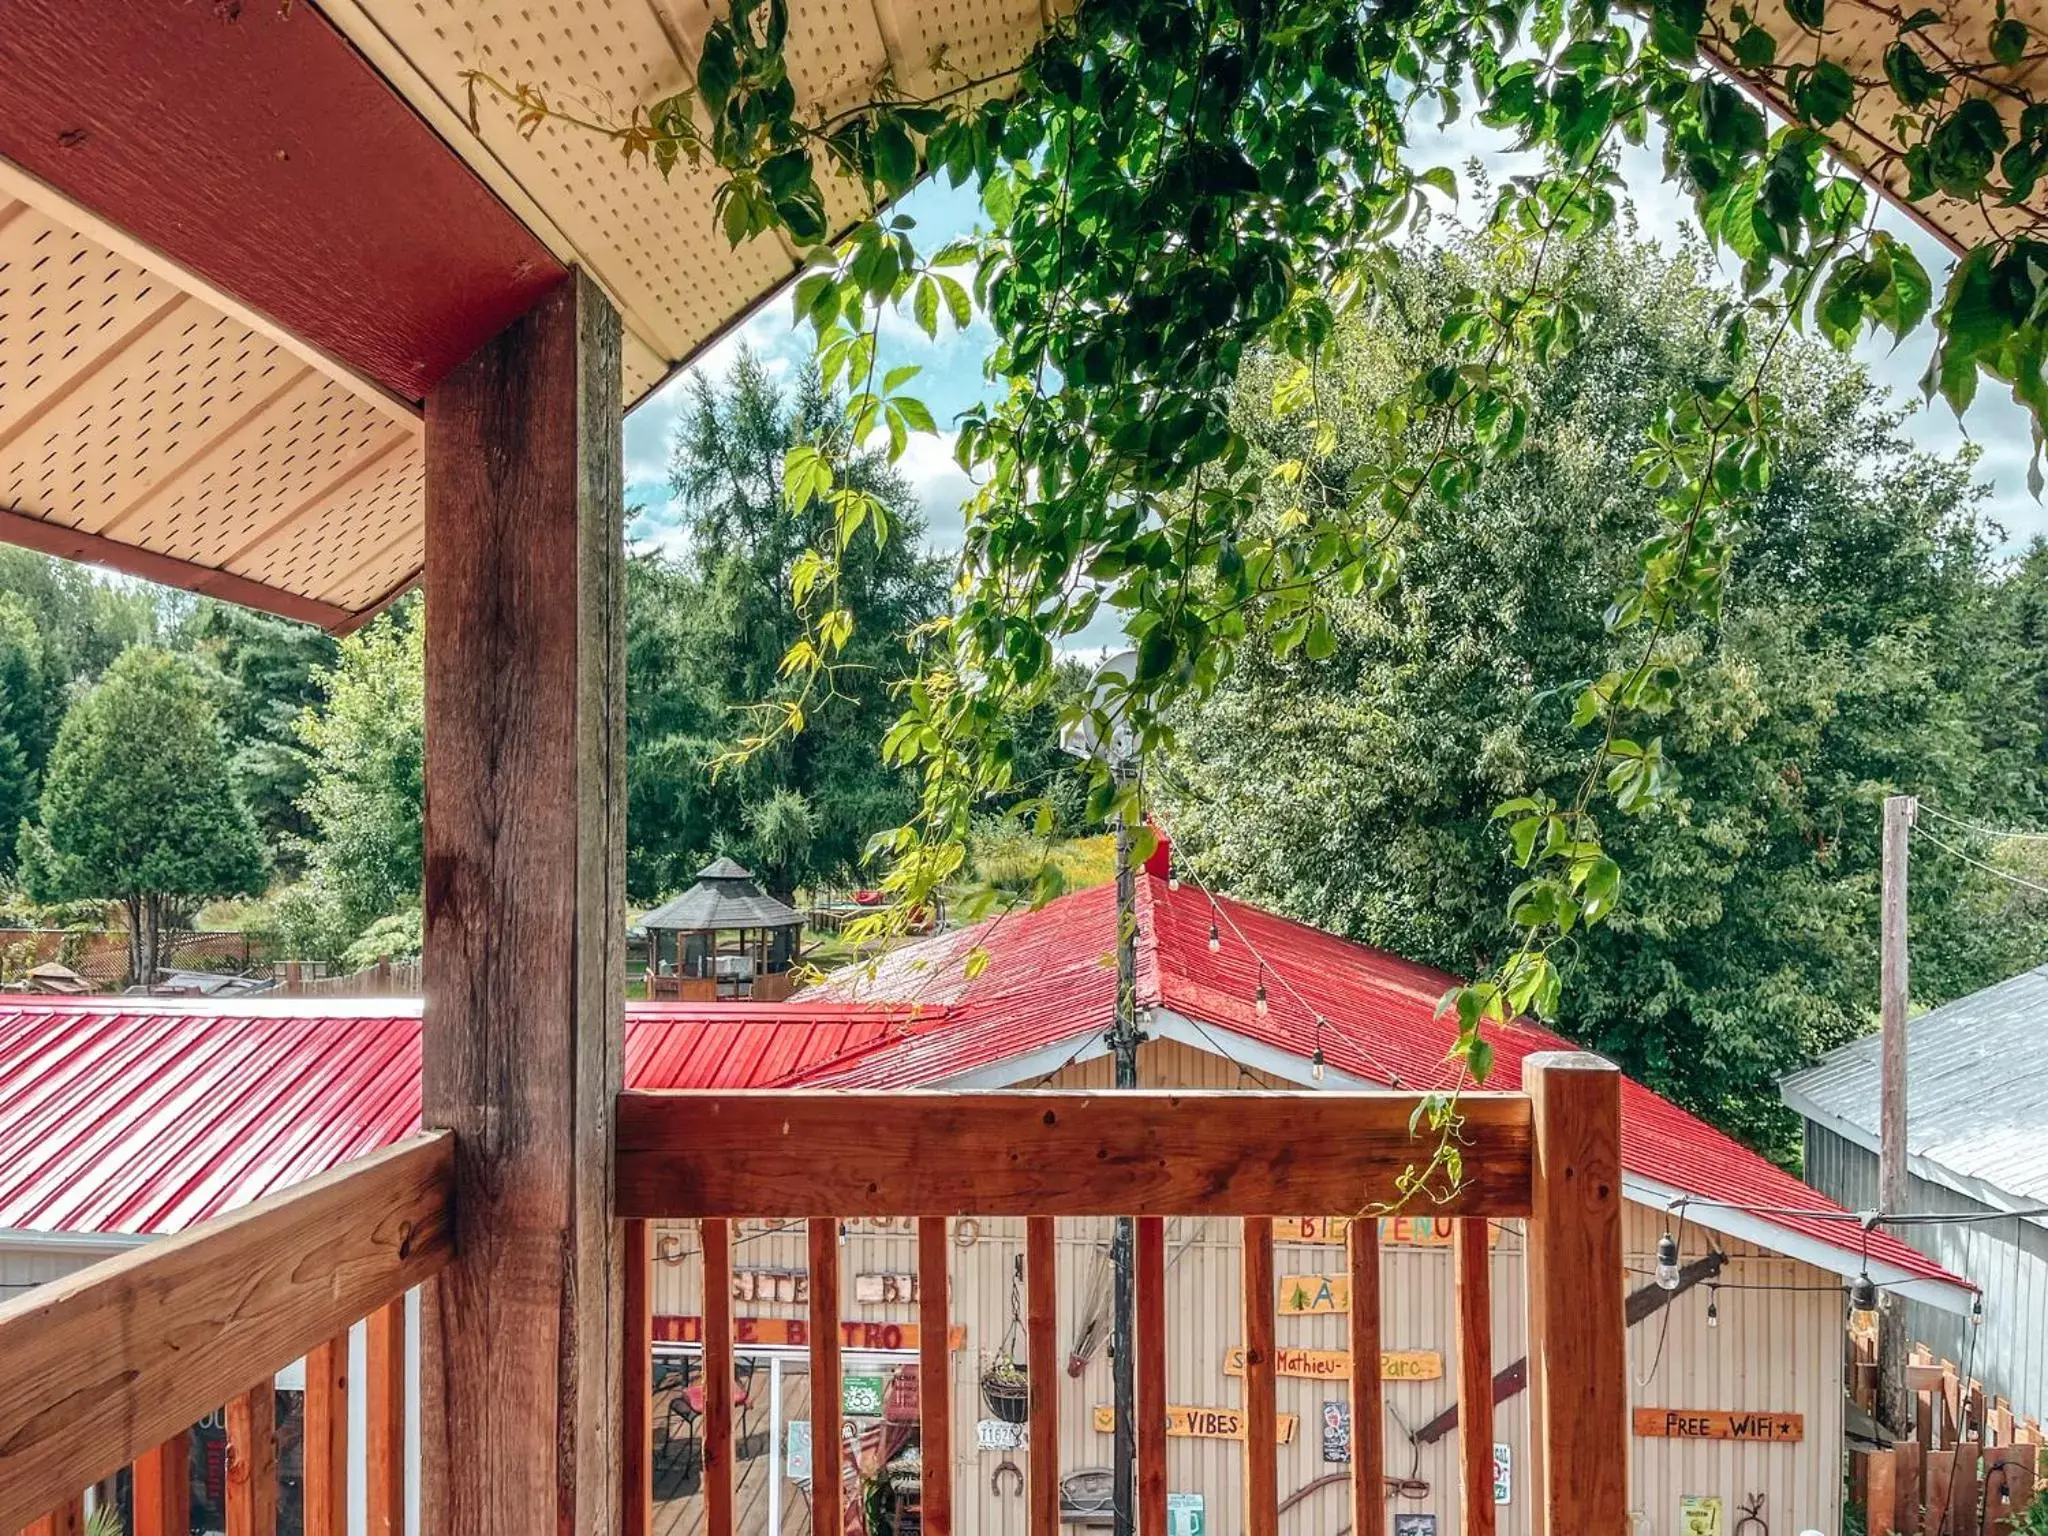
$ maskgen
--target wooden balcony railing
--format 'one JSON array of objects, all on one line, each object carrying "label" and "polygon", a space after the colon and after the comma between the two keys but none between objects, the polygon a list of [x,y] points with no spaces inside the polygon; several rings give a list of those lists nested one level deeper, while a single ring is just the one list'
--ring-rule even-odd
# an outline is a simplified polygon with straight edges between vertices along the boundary
[{"label": "wooden balcony railing", "polygon": [[80,1529],[81,1491],[131,1467],[134,1536],[184,1536],[190,1529],[188,1428],[224,1406],[229,1450],[226,1517],[229,1536],[270,1536],[277,1528],[274,1374],[297,1360],[306,1359],[304,1501],[306,1536],[347,1536],[347,1373],[350,1325],[367,1321],[367,1529],[375,1536],[403,1533],[404,1296],[443,1267],[452,1252],[453,1138],[444,1132],[420,1136],[235,1211],[31,1291],[0,1308],[0,1360],[8,1390],[0,1396],[0,1532],[58,1533]]},{"label": "wooden balcony railing", "polygon": [[[1242,1219],[1246,1531],[1271,1536],[1278,1528],[1274,1214],[1369,1211],[1396,1198],[1398,1177],[1430,1147],[1410,1129],[1419,1100],[1410,1094],[1089,1092],[915,1093],[623,1093],[618,1102],[615,1155],[618,1213],[628,1221],[629,1342],[625,1405],[626,1531],[645,1530],[651,1439],[647,1426],[645,1221],[696,1217],[703,1233],[703,1380],[733,1378],[732,1221],[760,1215],[808,1219],[812,1383],[839,1381],[839,1219],[887,1213],[919,1218],[921,1499],[924,1536],[950,1536],[954,1525],[946,1263],[948,1217],[1026,1217],[1030,1404],[1029,1531],[1054,1536],[1061,1526],[1054,1225],[1058,1217],[1137,1217],[1138,1531],[1153,1536],[1166,1531],[1165,1266],[1162,1220],[1172,1215]],[[1627,1528],[1618,1073],[1596,1057],[1557,1053],[1529,1058],[1523,1094],[1469,1094],[1461,1101],[1463,1180],[1433,1213],[1455,1216],[1464,1533],[1492,1533],[1493,1376],[1486,1260],[1488,1218],[1526,1218],[1535,1530],[1538,1536],[1620,1536]],[[1378,1374],[1354,1371],[1351,1531],[1364,1536],[1386,1533]],[[701,1479],[708,1536],[730,1536],[734,1523],[734,1428],[725,1392],[707,1393]],[[1380,1357],[1377,1222],[1353,1221],[1350,1240],[1352,1359]],[[812,1509],[843,1507],[839,1393],[812,1388]]]}]

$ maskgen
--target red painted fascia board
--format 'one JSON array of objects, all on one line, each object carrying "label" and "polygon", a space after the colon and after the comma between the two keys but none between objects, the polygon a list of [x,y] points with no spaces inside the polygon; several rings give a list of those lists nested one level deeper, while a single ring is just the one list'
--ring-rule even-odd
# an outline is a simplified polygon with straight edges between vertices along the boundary
[{"label": "red painted fascia board", "polygon": [[308,0],[96,0],[0,0],[0,153],[60,192],[391,392],[414,401],[559,282],[567,270]]}]

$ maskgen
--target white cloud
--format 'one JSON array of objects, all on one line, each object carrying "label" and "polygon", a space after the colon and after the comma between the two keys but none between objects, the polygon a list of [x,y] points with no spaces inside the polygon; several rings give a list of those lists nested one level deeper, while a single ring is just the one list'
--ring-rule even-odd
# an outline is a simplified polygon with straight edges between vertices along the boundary
[{"label": "white cloud", "polygon": [[964,530],[963,502],[974,493],[974,485],[953,457],[958,433],[947,431],[937,435],[913,434],[897,467],[913,488],[926,525],[925,546],[940,553],[958,550]]}]

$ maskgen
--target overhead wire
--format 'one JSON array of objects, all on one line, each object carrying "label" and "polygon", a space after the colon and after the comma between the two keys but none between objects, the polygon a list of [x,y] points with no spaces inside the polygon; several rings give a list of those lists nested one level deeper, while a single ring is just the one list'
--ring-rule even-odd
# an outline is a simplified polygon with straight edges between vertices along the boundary
[{"label": "overhead wire", "polygon": [[2034,841],[2048,842],[2048,832],[1995,828],[1959,817],[1923,802],[1917,802],[1914,814],[1931,816],[1977,834],[2001,840]]},{"label": "overhead wire", "polygon": [[1915,836],[1941,849],[1963,862],[2016,886],[2043,895],[2048,895],[2048,886],[2019,875],[1977,858],[1917,826],[1914,830]]}]

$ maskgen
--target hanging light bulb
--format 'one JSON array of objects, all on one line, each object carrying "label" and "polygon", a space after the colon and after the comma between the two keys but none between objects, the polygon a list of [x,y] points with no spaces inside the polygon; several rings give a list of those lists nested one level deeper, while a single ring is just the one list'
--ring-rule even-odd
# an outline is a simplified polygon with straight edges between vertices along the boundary
[{"label": "hanging light bulb", "polygon": [[1269,1011],[1267,990],[1261,969],[1260,978],[1257,984],[1254,997],[1255,1011],[1258,1017],[1263,1018],[1267,1017]]},{"label": "hanging light bulb", "polygon": [[1325,1059],[1323,1049],[1319,1044],[1314,1050],[1311,1061],[1312,1077],[1316,1082],[1324,1081],[1325,1071]]},{"label": "hanging light bulb", "polygon": [[1878,1290],[1871,1278],[1866,1271],[1857,1277],[1850,1290],[1850,1309],[1860,1319],[1868,1318],[1878,1310]]},{"label": "hanging light bulb", "polygon": [[1676,1291],[1680,1283],[1678,1246],[1672,1234],[1667,1232],[1658,1240],[1655,1282],[1658,1287],[1667,1291]]},{"label": "hanging light bulb", "polygon": [[1706,1324],[1711,1329],[1719,1329],[1719,1318],[1717,1294],[1718,1288],[1710,1288],[1706,1314]]},{"label": "hanging light bulb", "polygon": [[1984,1307],[1981,1293],[1973,1295],[1969,1315],[1969,1322],[1972,1327],[1981,1327],[1984,1321]]},{"label": "hanging light bulb", "polygon": [[1181,886],[1181,881],[1176,864],[1172,860],[1169,852],[1168,875],[1167,883],[1169,891],[1178,892]]},{"label": "hanging light bulb", "polygon": [[1220,952],[1220,932],[1216,923],[1212,921],[1209,928],[1207,944],[1209,952],[1213,954]]}]

